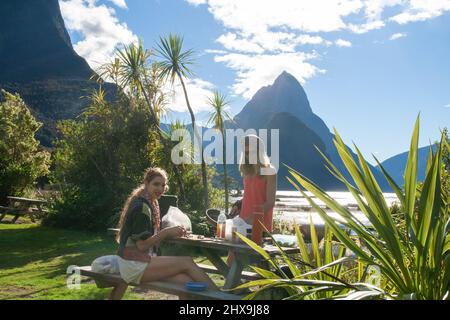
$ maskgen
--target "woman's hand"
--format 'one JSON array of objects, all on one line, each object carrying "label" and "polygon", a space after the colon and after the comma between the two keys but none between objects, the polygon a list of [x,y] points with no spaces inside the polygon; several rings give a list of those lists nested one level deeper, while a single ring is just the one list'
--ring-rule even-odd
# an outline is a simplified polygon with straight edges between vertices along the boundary
[{"label": "woman's hand", "polygon": [[174,226],[176,227],[172,227],[164,229],[160,232],[162,234],[163,238],[178,238],[182,237],[186,235],[186,231],[183,227],[179,226]]}]

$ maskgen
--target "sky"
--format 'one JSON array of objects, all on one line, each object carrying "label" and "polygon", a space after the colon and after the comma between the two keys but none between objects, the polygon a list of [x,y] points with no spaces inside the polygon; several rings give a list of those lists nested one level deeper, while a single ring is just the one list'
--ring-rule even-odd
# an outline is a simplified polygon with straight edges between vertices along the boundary
[{"label": "sky", "polygon": [[[372,153],[381,161],[407,150],[416,117],[420,114],[421,124],[420,147],[438,139],[442,128],[450,126],[450,0],[174,0],[59,0],[63,16],[75,49],[94,69],[114,56],[114,48],[137,41],[141,38],[146,48],[153,49],[160,37],[172,33],[184,36],[184,47],[195,51],[196,64],[192,67],[195,74],[188,82],[188,90],[193,108],[202,121],[209,111],[206,101],[214,89],[228,95],[230,102],[229,112],[234,115],[238,114],[257,90],[272,83],[283,70],[287,71],[296,77],[304,87],[314,112],[323,119],[330,129],[336,128],[348,145],[355,142],[371,163]],[[188,119],[180,86],[176,84],[170,106],[174,118]]]}]

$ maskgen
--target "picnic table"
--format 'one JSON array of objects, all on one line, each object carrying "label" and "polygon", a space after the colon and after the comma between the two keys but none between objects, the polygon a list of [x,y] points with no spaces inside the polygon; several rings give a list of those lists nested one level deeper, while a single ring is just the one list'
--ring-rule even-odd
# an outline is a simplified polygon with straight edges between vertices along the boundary
[{"label": "picnic table", "polygon": [[[197,235],[190,235],[192,236],[173,239],[168,239],[164,242],[174,244],[179,246],[194,247],[200,248],[205,257],[215,266],[219,273],[225,277],[224,289],[231,289],[237,287],[249,275],[243,276],[244,266],[265,264],[264,259],[255,251],[245,243],[235,243],[221,239],[210,238]],[[282,254],[276,246],[269,244],[265,244],[261,247],[272,257]],[[230,267],[222,260],[221,255],[228,250],[235,255]],[[292,254],[299,253],[299,248],[282,248],[283,252],[287,254]]]},{"label": "picnic table", "polygon": [[[190,235],[190,236],[173,239],[168,239],[163,242],[179,246],[199,248],[204,256],[211,262],[214,267],[200,266],[208,273],[216,273],[224,276],[225,280],[224,289],[231,289],[236,287],[244,280],[254,280],[260,277],[256,273],[244,271],[245,266],[256,265],[267,267],[263,258],[255,251],[245,243],[235,243],[222,239],[218,239],[206,237],[199,235]],[[263,244],[262,247],[272,258],[282,254],[276,245],[268,244]],[[235,255],[230,267],[223,261],[221,256],[228,251]],[[296,254],[300,252],[298,248],[282,247],[284,254]],[[119,229],[111,228],[107,231],[112,234],[118,233]]]},{"label": "picnic table", "polygon": [[2,221],[5,216],[9,214],[14,216],[12,223],[16,223],[17,220],[22,216],[29,216],[32,222],[36,222],[36,220],[44,217],[48,212],[46,208],[48,202],[44,200],[35,199],[31,199],[18,197],[8,196],[9,204],[7,207],[0,206],[0,221]]},{"label": "picnic table", "polygon": [[[202,264],[196,264],[207,273],[221,274],[225,279],[223,289],[233,289],[240,285],[243,281],[260,279],[259,275],[253,272],[244,271],[245,267],[251,265],[260,265],[265,262],[261,256],[245,243],[235,243],[221,239],[210,238],[199,235],[189,235],[189,236],[173,239],[168,239],[163,242],[178,246],[199,248],[207,259],[211,262],[213,266]],[[152,282],[140,284],[139,287],[146,289],[150,289],[171,294],[186,294],[194,299],[211,299],[238,300],[245,296],[241,292],[231,291],[234,293],[216,292],[209,291],[201,293],[188,292],[183,286],[171,284],[163,281]],[[109,287],[116,279],[120,275],[105,275],[92,273],[90,266],[79,268],[82,275],[93,278],[102,283],[99,287]],[[282,254],[276,246],[269,244],[265,244],[261,247],[272,257]],[[230,267],[223,261],[221,256],[229,251],[234,252],[234,259]],[[292,248],[282,247],[283,252],[287,254],[294,254],[299,253],[299,248]],[[120,230],[115,228],[108,228],[108,234],[115,234]]]}]

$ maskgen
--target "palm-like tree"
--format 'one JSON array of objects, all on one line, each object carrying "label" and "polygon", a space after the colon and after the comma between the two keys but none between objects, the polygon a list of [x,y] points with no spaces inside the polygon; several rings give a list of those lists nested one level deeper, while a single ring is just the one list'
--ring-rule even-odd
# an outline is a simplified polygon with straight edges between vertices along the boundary
[{"label": "palm-like tree", "polygon": [[139,98],[139,97],[143,95],[149,109],[154,126],[159,132],[159,124],[157,115],[147,88],[149,87],[149,71],[151,67],[149,61],[152,54],[151,51],[144,49],[141,39],[137,45],[131,44],[118,51],[117,53],[120,64],[119,72],[120,78],[119,83],[122,88],[129,88],[131,95]]},{"label": "palm-like tree", "polygon": [[208,120],[208,124],[213,124],[214,128],[220,132],[222,136],[223,152],[224,177],[225,197],[225,207],[226,213],[228,213],[229,203],[228,181],[227,172],[226,154],[225,133],[225,121],[233,121],[230,115],[226,110],[226,107],[230,104],[225,95],[216,90],[213,93],[212,97],[208,97],[208,103],[213,109]]},{"label": "palm-like tree", "polygon": [[[162,82],[159,74],[161,70],[156,62],[152,64],[148,61],[152,55],[152,51],[144,49],[141,39],[138,44],[130,44],[117,51],[117,57],[111,65],[106,65],[100,68],[100,77],[112,77],[122,90],[127,93],[130,100],[138,100],[143,96],[149,110],[153,125],[166,152],[170,154],[170,145],[167,136],[160,127],[160,117],[165,108],[165,99],[162,90]],[[171,163],[179,186],[182,200],[186,200],[183,182],[177,166]]]},{"label": "palm-like tree", "polygon": [[[161,77],[165,79],[169,79],[173,85],[178,78],[182,86],[185,99],[191,118],[194,135],[198,141],[201,141],[200,133],[198,132],[194,113],[191,107],[184,79],[194,75],[190,67],[194,62],[193,57],[194,52],[191,50],[183,51],[183,38],[177,35],[168,34],[170,35],[166,37],[160,37],[160,41],[155,50],[162,59],[160,63],[161,69]],[[203,155],[203,146],[200,144],[201,154],[202,178],[204,193],[204,202],[206,207],[209,207],[209,202],[207,176],[206,166]]]}]

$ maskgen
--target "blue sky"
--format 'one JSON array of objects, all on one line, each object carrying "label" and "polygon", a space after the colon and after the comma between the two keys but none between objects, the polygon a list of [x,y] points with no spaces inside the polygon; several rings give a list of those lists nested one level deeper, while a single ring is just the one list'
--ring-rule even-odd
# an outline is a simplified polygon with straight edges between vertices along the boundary
[{"label": "blue sky", "polygon": [[[324,120],[331,130],[334,126],[348,143],[355,142],[367,157],[372,153],[382,160],[408,149],[410,136],[416,116],[421,113],[421,147],[438,138],[440,128],[450,126],[450,0],[318,0],[314,1],[296,0],[262,1],[240,0],[60,0],[61,8],[75,48],[94,68],[111,57],[115,46],[142,38],[146,47],[152,48],[160,35],[175,33],[184,35],[186,48],[193,48],[197,55],[197,64],[193,67],[196,75],[188,84],[193,104],[202,117],[206,111],[205,97],[215,88],[229,95],[232,102],[230,108],[231,114],[237,114],[260,86],[271,84],[278,74],[285,70],[293,74],[304,86],[314,112]],[[172,108],[182,112],[186,107],[176,87]]]}]

